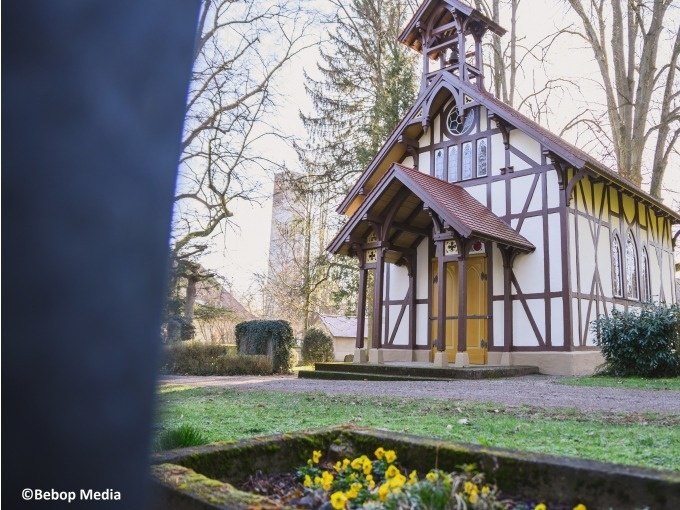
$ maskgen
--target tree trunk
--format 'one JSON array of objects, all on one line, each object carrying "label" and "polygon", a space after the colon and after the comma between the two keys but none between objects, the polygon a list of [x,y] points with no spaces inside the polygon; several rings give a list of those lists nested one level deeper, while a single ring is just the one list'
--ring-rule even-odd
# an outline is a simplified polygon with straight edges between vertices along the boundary
[{"label": "tree trunk", "polygon": [[187,279],[186,297],[184,305],[184,317],[189,323],[193,323],[194,309],[195,302],[196,296],[196,286],[198,279],[194,276],[188,276]]}]

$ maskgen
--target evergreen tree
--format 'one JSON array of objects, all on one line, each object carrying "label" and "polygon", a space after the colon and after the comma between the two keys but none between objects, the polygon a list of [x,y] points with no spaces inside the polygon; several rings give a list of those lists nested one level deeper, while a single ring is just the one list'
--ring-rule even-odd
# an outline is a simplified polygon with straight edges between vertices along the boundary
[{"label": "evergreen tree", "polygon": [[400,43],[397,38],[403,26],[413,13],[406,0],[332,0],[336,10],[332,20],[334,27],[327,43],[321,47],[321,62],[318,66],[319,79],[314,79],[306,74],[306,89],[312,100],[314,112],[309,115],[301,114],[309,135],[309,142],[300,153],[304,165],[316,186],[321,186],[337,198],[341,198],[355,179],[357,174],[363,171],[415,99],[417,84],[416,54]]}]

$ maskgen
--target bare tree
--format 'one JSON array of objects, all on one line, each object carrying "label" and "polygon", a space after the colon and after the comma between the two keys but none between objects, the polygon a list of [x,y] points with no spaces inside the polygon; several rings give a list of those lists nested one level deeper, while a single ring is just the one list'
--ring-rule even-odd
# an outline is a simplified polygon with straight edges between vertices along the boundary
[{"label": "bare tree", "polygon": [[[651,195],[661,197],[663,179],[668,162],[680,134],[680,88],[677,70],[680,51],[680,25],[677,19],[671,19],[672,9],[677,14],[678,5],[673,6],[673,0],[629,0],[625,2],[618,0],[566,0],[581,22],[584,31],[571,31],[572,34],[584,40],[592,50],[599,71],[605,99],[604,115],[599,115],[597,110],[588,109],[567,125],[568,129],[586,126],[603,134],[601,121],[606,121],[605,142],[611,144],[619,173],[639,186],[642,182],[644,155],[647,149],[653,152],[651,168]],[[664,56],[664,61],[658,62],[660,54]]]},{"label": "bare tree", "polygon": [[274,107],[275,89],[274,79],[287,63],[309,45],[305,30],[309,22],[300,3],[277,0],[262,2],[251,0],[203,0],[198,24],[191,84],[188,93],[184,130],[181,143],[182,149],[176,193],[171,244],[171,256],[174,271],[172,284],[176,285],[178,277],[188,280],[184,314],[191,320],[195,285],[200,278],[191,262],[209,249],[211,237],[222,231],[231,216],[234,201],[255,199],[259,182],[252,176],[257,171],[277,169],[281,163],[269,159],[256,149],[266,137],[279,136],[268,122],[267,117]]}]

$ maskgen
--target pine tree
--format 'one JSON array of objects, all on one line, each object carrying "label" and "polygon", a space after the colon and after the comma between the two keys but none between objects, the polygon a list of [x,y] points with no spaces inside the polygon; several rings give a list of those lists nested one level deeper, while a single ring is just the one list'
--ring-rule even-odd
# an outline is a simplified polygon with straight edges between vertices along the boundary
[{"label": "pine tree", "polygon": [[357,174],[363,171],[415,99],[417,80],[416,55],[396,39],[412,11],[405,0],[352,0],[348,2],[333,0],[336,10],[332,20],[335,27],[327,43],[321,49],[321,62],[318,66],[319,79],[313,79],[306,73],[306,90],[312,100],[314,111],[311,115],[300,114],[309,135],[309,142],[300,153],[304,165],[316,185],[330,191],[332,196],[341,198],[355,179]]}]

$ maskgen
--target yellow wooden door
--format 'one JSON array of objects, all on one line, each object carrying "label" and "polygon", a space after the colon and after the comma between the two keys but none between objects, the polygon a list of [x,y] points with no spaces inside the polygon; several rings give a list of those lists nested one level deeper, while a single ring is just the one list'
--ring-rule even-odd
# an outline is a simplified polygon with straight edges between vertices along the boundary
[{"label": "yellow wooden door", "polygon": [[[456,316],[458,312],[458,264],[454,262],[445,264],[447,277],[446,286],[446,317]],[[431,339],[438,339],[438,325],[437,321],[439,313],[438,290],[439,277],[438,276],[438,264],[436,258],[432,263],[432,302]],[[458,327],[456,319],[446,319],[445,341],[447,357],[449,362],[454,363],[457,350]],[[431,353],[431,361],[437,348],[433,342]]]},{"label": "yellow wooden door", "polygon": [[488,328],[488,321],[486,317],[488,313],[486,262],[486,257],[472,257],[467,260],[467,325],[466,329],[467,335],[467,347],[470,363],[475,364],[487,364]]}]

